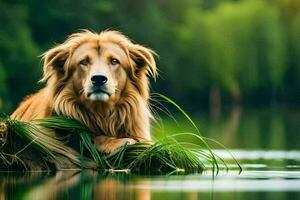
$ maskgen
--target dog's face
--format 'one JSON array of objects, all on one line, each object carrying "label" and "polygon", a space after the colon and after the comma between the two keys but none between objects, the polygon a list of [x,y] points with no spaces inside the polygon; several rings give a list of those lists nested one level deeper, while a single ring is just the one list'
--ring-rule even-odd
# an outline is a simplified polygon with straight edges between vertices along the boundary
[{"label": "dog's face", "polygon": [[128,60],[125,52],[117,45],[110,42],[105,42],[100,45],[96,42],[91,41],[81,45],[75,50],[73,55],[71,59],[71,64],[75,67],[76,73],[74,73],[74,83],[78,89],[82,89],[82,94],[84,98],[93,101],[108,101],[112,98],[116,98],[116,97],[124,88],[127,78],[126,68],[129,66]]},{"label": "dog's face", "polygon": [[117,102],[121,96],[122,92],[128,90],[129,86],[142,96],[148,97],[148,85],[147,74],[154,76],[156,75],[156,68],[152,51],[142,46],[134,44],[119,32],[112,31],[108,31],[98,34],[86,31],[84,32],[71,35],[68,40],[45,53],[44,58],[44,76],[42,80],[47,81],[48,83],[60,88],[56,90],[61,91],[66,87],[72,87],[74,91],[81,101],[100,102]]}]

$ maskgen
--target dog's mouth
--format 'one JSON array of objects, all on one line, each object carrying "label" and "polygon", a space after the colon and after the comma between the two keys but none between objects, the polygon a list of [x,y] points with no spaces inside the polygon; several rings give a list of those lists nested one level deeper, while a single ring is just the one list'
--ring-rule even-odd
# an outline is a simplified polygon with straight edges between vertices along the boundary
[{"label": "dog's mouth", "polygon": [[89,92],[87,96],[89,97],[94,94],[96,95],[99,94],[105,94],[109,96],[111,96],[111,94],[105,90],[101,88],[95,88],[97,89],[93,89],[93,90]]},{"label": "dog's mouth", "polygon": [[87,95],[88,98],[92,101],[108,101],[110,99],[111,93],[110,93],[104,89],[102,88],[94,88],[96,89],[92,89]]}]

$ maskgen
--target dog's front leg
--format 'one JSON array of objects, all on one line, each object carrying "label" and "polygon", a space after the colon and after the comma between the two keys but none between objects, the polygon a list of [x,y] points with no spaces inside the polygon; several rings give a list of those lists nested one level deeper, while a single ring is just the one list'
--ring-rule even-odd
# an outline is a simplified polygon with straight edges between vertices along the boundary
[{"label": "dog's front leg", "polygon": [[120,148],[126,144],[128,144],[128,145],[136,143],[137,141],[131,138],[121,138],[105,136],[95,136],[94,141],[94,143],[96,147],[99,151],[103,153],[108,154]]}]

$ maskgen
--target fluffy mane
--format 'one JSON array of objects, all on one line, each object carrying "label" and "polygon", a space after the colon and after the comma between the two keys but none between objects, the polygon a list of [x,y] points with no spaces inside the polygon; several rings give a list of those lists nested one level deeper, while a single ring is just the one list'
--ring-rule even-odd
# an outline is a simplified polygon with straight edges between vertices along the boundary
[{"label": "fluffy mane", "polygon": [[[119,32],[115,31],[105,31],[98,34],[86,30],[82,32],[73,34],[63,43],[49,50],[43,55],[44,61],[44,75],[41,81],[47,84],[44,89],[47,94],[48,98],[51,103],[51,111],[57,115],[61,115],[78,120],[88,126],[96,135],[100,134],[110,136],[131,137],[138,140],[143,139],[151,140],[150,133],[150,119],[152,116],[148,106],[149,92],[149,85],[147,75],[154,77],[157,75],[157,71],[155,61],[153,57],[155,53],[151,50],[140,45],[132,43],[128,38]],[[78,92],[74,88],[74,80],[72,77],[74,70],[71,65],[71,61],[74,51],[81,45],[90,41],[94,41],[99,43],[106,42],[110,42],[119,46],[125,52],[129,62],[129,66],[125,69],[128,76],[124,89],[121,93],[119,100],[115,102],[98,102],[94,103],[88,102],[81,98]]]}]

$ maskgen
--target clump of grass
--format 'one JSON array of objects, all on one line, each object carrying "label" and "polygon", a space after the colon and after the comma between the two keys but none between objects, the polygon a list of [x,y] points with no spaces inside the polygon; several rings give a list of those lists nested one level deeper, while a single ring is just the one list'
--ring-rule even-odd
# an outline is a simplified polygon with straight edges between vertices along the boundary
[{"label": "clump of grass", "polygon": [[0,169],[16,170],[14,169],[33,170],[61,168],[67,168],[73,166],[80,166],[84,168],[89,168],[93,166],[93,164],[87,161],[90,160],[82,156],[73,149],[66,145],[66,141],[65,138],[60,138],[56,136],[52,130],[45,130],[43,126],[40,126],[34,122],[24,122],[10,119],[8,116],[0,120],[2,124],[6,124],[6,129],[1,132],[1,138],[5,138],[2,143],[0,149],[0,158],[2,161],[0,165]]},{"label": "clump of grass", "polygon": [[[92,134],[87,127],[72,119],[57,116],[28,122],[23,122],[5,117],[0,120],[0,169],[23,169],[27,170],[40,169],[60,169],[64,168],[89,169],[96,169],[111,172],[130,172],[146,174],[169,173],[175,172],[186,173],[196,173],[208,169],[211,165],[213,174],[217,174],[219,170],[219,164],[227,165],[222,159],[213,153],[205,138],[201,136],[199,129],[185,111],[173,101],[165,96],[160,95],[160,97],[177,108],[188,120],[196,129],[198,133],[185,133],[177,134],[163,138],[154,142],[142,142],[131,145],[126,145],[117,151],[107,155],[103,155],[97,150],[92,142]],[[177,141],[175,137],[186,135],[194,137],[197,142],[193,143],[189,143]],[[199,140],[201,145],[196,145]]]},{"label": "clump of grass", "polygon": [[[35,161],[26,159],[33,156],[41,169],[48,169],[49,165],[53,164],[58,168],[63,167],[62,160],[65,162],[68,161],[78,168],[91,168],[113,172],[118,171],[129,171],[139,173],[146,173],[150,174],[157,173],[168,173],[173,171],[189,173],[192,172],[201,172],[206,169],[203,161],[192,151],[186,148],[172,137],[167,137],[154,143],[146,142],[137,143],[133,145],[126,145],[117,151],[108,155],[104,155],[97,151],[93,144],[89,130],[78,122],[70,119],[59,117],[53,117],[32,121],[28,123],[7,118],[1,121],[8,125],[7,135],[8,139],[0,150],[0,158],[3,162],[1,168],[5,168],[5,166],[18,165],[27,169],[34,166]],[[52,138],[39,128],[43,127],[65,132],[63,133],[67,135],[63,138]],[[70,147],[68,137],[77,137],[79,146],[79,153]],[[13,145],[16,140],[21,141],[21,144]],[[200,153],[205,155],[205,152]],[[207,159],[210,156],[206,155]],[[15,137],[11,137],[13,134]]]},{"label": "clump of grass", "polygon": [[106,156],[106,159],[111,163],[112,169],[118,170],[127,169],[134,172],[146,174],[161,173],[179,172],[184,173],[192,173],[201,172],[206,169],[205,164],[197,155],[190,150],[185,148],[172,137],[168,137],[154,143],[138,143],[129,146],[125,146],[120,150],[114,154]]}]

